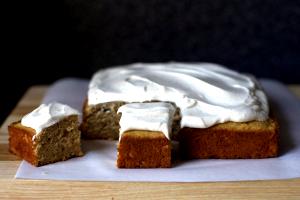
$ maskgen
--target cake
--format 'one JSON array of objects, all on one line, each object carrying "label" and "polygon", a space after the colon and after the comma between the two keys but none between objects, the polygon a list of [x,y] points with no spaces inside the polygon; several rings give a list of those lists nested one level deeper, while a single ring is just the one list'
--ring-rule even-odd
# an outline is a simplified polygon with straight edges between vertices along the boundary
[{"label": "cake", "polygon": [[49,104],[43,104],[22,118],[21,121],[15,122],[8,126],[9,138],[9,150],[13,153],[35,166],[40,166],[59,161],[66,160],[73,157],[82,156],[83,154],[81,150],[81,134],[79,130],[78,111],[66,105],[54,102]]},{"label": "cake", "polygon": [[170,137],[172,129],[172,126],[175,109],[171,103],[157,102],[153,102],[151,103],[132,103],[121,106],[118,110],[122,115],[120,121],[120,133],[118,149],[117,167],[122,168],[166,168],[171,167],[171,144]]},{"label": "cake", "polygon": [[[174,117],[173,134],[170,139],[179,139],[181,150],[186,158],[264,158],[278,156],[278,124],[275,118],[269,114],[269,107],[267,97],[258,82],[253,76],[239,73],[219,65],[207,63],[172,63],[155,63],[149,64],[139,63],[102,70],[95,73],[90,83],[86,100],[83,109],[83,119],[81,127],[83,137],[94,139],[119,139],[120,115],[117,111],[121,106],[131,103],[164,102],[170,102],[174,104],[178,112]],[[137,133],[125,132],[120,141],[127,138],[136,137]],[[142,114],[147,117],[147,112]]]}]

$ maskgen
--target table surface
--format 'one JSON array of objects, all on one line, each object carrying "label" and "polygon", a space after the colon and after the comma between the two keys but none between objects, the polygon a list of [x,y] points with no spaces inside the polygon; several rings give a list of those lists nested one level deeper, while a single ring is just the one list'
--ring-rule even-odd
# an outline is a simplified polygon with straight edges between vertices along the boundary
[{"label": "table surface", "polygon": [[[140,199],[144,198],[149,199],[189,199],[193,198],[202,199],[291,199],[300,199],[300,178],[285,180],[259,181],[223,182],[185,183],[164,183],[142,182],[104,182],[60,181],[34,180],[29,180],[13,179],[21,160],[8,152],[8,136],[7,127],[11,122],[19,120],[23,115],[31,111],[39,105],[48,87],[46,86],[32,86],[25,94],[12,112],[7,118],[0,130],[0,199],[30,199],[34,198],[49,199],[60,199],[64,198],[71,199],[99,199],[99,197],[107,199]],[[300,85],[289,85],[288,88],[300,98]]]}]

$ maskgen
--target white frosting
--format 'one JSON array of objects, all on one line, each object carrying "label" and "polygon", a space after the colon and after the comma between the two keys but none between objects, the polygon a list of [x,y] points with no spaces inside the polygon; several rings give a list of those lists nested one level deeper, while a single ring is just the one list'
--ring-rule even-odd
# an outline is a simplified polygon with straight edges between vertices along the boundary
[{"label": "white frosting", "polygon": [[157,102],[152,102],[150,103],[134,103],[126,104],[122,106],[118,109],[118,113],[122,113],[120,121],[120,135],[119,140],[123,132],[130,130],[141,130],[158,131],[163,133],[170,140],[170,134],[172,127],[173,118],[175,113],[175,108],[171,103]]},{"label": "white frosting", "polygon": [[173,102],[180,108],[182,117],[181,123],[181,127],[206,128],[216,124],[229,121],[240,122],[255,120],[263,121],[268,118],[269,111],[267,98],[255,79],[251,76],[239,73],[215,64],[203,63],[195,63],[191,64],[179,63],[164,63],[148,64],[139,63],[98,71],[93,77],[89,85],[88,98],[88,104],[93,105],[101,103],[114,101],[135,102],[141,102],[155,100]]},{"label": "white frosting", "polygon": [[67,105],[61,104],[62,103],[53,102],[55,103],[46,104],[42,104],[37,108],[30,113],[26,115],[22,118],[21,123],[24,126],[33,128],[36,132],[36,134],[40,133],[43,129],[48,127],[58,122],[62,119],[68,116],[73,115],[79,115],[79,112],[76,110]]}]

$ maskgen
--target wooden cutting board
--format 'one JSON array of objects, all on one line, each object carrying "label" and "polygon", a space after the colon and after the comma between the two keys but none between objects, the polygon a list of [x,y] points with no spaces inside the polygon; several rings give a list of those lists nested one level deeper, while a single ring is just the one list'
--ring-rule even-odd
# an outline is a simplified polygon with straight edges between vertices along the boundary
[{"label": "wooden cutting board", "polygon": [[[8,152],[8,140],[7,125],[13,121],[19,120],[25,114],[31,111],[40,104],[43,96],[47,90],[48,86],[32,86],[25,94],[12,112],[7,118],[0,130],[0,199],[93,199],[97,199],[101,198],[110,199],[189,199],[193,198],[198,199],[293,199],[300,199],[300,178],[285,180],[261,181],[223,182],[193,183],[167,183],[133,182],[91,182],[69,181],[26,180],[13,179],[21,160]],[[292,85],[288,87],[300,97],[300,85]]]}]

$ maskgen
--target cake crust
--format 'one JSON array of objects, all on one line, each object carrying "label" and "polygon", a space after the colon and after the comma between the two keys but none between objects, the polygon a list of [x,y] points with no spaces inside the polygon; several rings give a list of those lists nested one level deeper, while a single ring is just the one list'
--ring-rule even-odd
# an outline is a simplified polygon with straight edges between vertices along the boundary
[{"label": "cake crust", "polygon": [[33,165],[37,166],[38,165],[38,161],[36,155],[35,151],[34,153],[35,145],[32,139],[35,134],[35,130],[29,127],[22,126],[20,122],[15,122],[8,126],[9,136],[9,150],[10,152],[27,161]]},{"label": "cake crust", "polygon": [[151,131],[139,130],[130,130],[132,131],[127,131],[123,133],[120,141],[118,145],[118,150],[117,167],[122,168],[167,168],[171,167],[171,145],[169,140],[165,136],[162,132]]},{"label": "cake crust", "polygon": [[233,122],[229,122],[221,124],[218,124],[212,127],[206,129],[186,128],[181,129],[179,135],[180,147],[183,157],[190,159],[203,158],[203,159],[210,158],[232,159],[241,158],[245,159],[250,158],[266,158],[278,156],[279,148],[278,150],[279,136],[279,127],[276,119],[273,117],[265,121],[255,121],[239,123]]}]

